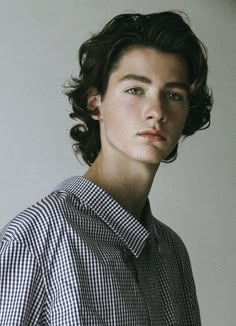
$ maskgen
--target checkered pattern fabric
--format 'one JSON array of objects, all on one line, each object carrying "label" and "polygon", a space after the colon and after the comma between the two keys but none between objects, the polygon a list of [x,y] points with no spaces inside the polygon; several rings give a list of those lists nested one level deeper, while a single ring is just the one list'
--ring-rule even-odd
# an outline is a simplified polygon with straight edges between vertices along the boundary
[{"label": "checkered pattern fabric", "polygon": [[186,326],[200,326],[199,310],[189,257],[183,242],[175,232],[152,216],[149,201],[147,201],[140,222],[136,219],[113,199],[110,195],[93,183],[80,176],[68,179],[40,201],[15,217],[3,230],[0,237],[0,326],[26,326],[42,325],[66,326],[80,325],[113,326],[177,325]]}]

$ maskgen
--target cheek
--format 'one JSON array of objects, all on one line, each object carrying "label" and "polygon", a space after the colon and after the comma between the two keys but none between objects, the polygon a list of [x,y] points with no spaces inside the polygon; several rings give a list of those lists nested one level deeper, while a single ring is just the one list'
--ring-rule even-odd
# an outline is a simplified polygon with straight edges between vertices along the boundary
[{"label": "cheek", "polygon": [[174,117],[174,121],[178,121],[178,123],[181,128],[182,125],[183,127],[185,123],[188,115],[188,111],[186,108],[186,110],[178,112],[176,114]]},{"label": "cheek", "polygon": [[170,129],[172,130],[172,134],[174,138],[180,138],[182,134],[187,117],[187,113],[183,112],[179,113],[177,113],[174,115],[172,117],[169,121],[170,121],[171,125]]},{"label": "cheek", "polygon": [[138,110],[137,106],[126,98],[123,99],[118,97],[114,97],[114,99],[108,103],[106,103],[106,106],[104,112],[104,121],[105,119],[107,125],[116,123],[119,124],[120,128],[123,129],[122,126],[127,125],[125,126],[130,125],[131,128],[133,126],[132,125],[137,118]]}]

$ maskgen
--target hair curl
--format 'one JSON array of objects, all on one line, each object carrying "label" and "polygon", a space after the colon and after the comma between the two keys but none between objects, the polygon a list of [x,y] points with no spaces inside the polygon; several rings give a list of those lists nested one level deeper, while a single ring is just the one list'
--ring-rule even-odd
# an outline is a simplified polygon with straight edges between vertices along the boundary
[{"label": "hair curl", "polygon": [[[208,71],[207,58],[207,50],[203,43],[200,41],[183,18],[184,13],[169,11],[156,13],[146,15],[140,14],[122,14],[115,17],[105,25],[103,29],[82,44],[79,50],[79,56],[80,72],[78,77],[71,77],[71,79],[65,88],[65,94],[67,95],[72,106],[73,112],[69,114],[72,119],[79,119],[80,123],[72,127],[70,131],[70,136],[77,142],[72,146],[76,154],[81,154],[85,162],[90,166],[94,162],[100,150],[101,146],[99,122],[91,118],[90,114],[87,108],[87,99],[90,91],[95,88],[102,97],[105,95],[109,79],[110,73],[114,70],[119,59],[126,50],[135,47],[150,47],[168,53],[179,55],[185,59],[187,63],[191,88],[189,99],[189,113],[182,133],[184,137],[190,136],[198,130],[202,130],[210,127],[210,113],[213,102],[212,94],[207,85],[207,75]],[[163,162],[171,162],[175,160],[177,156],[178,143],[176,146]]]}]

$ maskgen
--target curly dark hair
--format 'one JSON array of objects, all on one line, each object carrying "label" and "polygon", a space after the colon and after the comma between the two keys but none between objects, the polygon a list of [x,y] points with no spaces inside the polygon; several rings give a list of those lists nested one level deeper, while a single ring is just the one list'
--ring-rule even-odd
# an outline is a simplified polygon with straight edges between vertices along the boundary
[{"label": "curly dark hair", "polygon": [[[87,107],[87,98],[92,89],[96,89],[102,98],[105,95],[110,75],[115,68],[122,54],[128,49],[136,47],[150,47],[168,53],[179,55],[187,61],[191,90],[189,97],[189,113],[182,134],[186,137],[195,133],[196,131],[208,128],[210,124],[210,113],[213,102],[212,93],[207,84],[207,75],[208,71],[207,58],[207,50],[203,43],[198,39],[184,19],[188,16],[182,12],[165,11],[167,12],[154,13],[145,15],[141,14],[122,14],[115,17],[105,25],[103,29],[82,44],[79,50],[79,61],[81,70],[78,77],[71,77],[68,84],[65,87],[65,94],[67,95],[72,106],[73,112],[69,114],[72,119],[79,119],[80,123],[72,127],[70,131],[70,136],[77,142],[72,146],[76,154],[81,154],[85,162],[90,166],[94,162],[100,150],[101,146],[99,122],[91,118],[90,114]],[[171,162],[175,160],[177,156],[178,143],[176,146],[163,162]]]}]

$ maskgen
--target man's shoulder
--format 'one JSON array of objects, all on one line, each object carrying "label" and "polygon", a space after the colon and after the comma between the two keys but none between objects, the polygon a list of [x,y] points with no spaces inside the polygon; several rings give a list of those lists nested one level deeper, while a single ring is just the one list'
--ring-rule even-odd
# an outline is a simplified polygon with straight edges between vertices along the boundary
[{"label": "man's shoulder", "polygon": [[[75,208],[75,201],[73,197],[70,193],[57,187],[41,199],[18,214],[4,227],[0,234],[0,242],[1,246],[12,243],[17,242],[31,250],[34,248],[46,247],[50,240],[57,238],[67,226],[69,217],[74,214],[78,216],[78,204]],[[77,205],[79,202],[79,198],[77,198]]]}]

